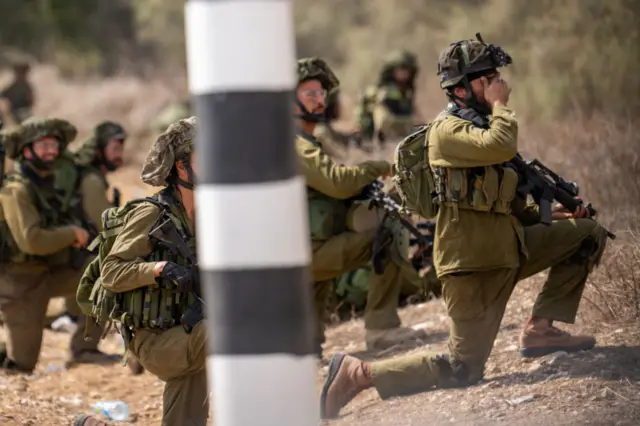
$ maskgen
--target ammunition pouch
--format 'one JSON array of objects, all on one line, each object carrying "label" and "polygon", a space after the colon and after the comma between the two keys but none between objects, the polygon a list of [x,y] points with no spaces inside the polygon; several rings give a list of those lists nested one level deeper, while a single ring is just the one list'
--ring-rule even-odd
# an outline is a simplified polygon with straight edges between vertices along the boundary
[{"label": "ammunition pouch", "polygon": [[[310,234],[312,241],[325,241],[335,235],[341,234],[347,230],[346,222],[348,207],[344,201],[333,199],[313,191],[315,196],[310,196],[308,202]],[[313,190],[307,189],[309,193]]]},{"label": "ammunition pouch", "polygon": [[492,212],[500,214],[511,214],[511,204],[515,197],[518,184],[518,175],[511,167],[487,166],[480,168],[467,169],[451,168],[444,168],[441,176],[444,176],[444,204],[455,208],[466,209],[482,212]]},{"label": "ammunition pouch", "polygon": [[180,319],[180,321],[186,333],[190,334],[193,329],[204,317],[202,304],[200,300],[201,299],[197,299],[183,314]]}]

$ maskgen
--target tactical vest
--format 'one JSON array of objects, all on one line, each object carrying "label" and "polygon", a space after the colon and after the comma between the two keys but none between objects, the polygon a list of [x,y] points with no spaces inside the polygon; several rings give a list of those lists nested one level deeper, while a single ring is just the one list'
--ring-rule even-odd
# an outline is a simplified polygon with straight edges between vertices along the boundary
[{"label": "tactical vest", "polygon": [[[141,203],[150,203],[155,205],[161,210],[157,223],[165,218],[169,218],[184,238],[191,251],[195,254],[195,237],[190,235],[188,224],[183,221],[176,205],[165,191],[151,197],[133,200],[121,207],[113,207],[102,212],[102,233],[91,243],[90,250],[99,245],[99,254],[86,269],[81,279],[77,293],[77,301],[83,313],[93,318],[96,324],[106,324],[105,336],[113,321],[121,326],[120,330],[127,344],[136,329],[148,329],[165,330],[180,324],[180,317],[196,300],[194,293],[180,293],[174,284],[158,277],[154,284],[123,293],[115,293],[104,287],[100,276],[102,262],[109,253],[118,235],[126,225],[126,216]],[[160,245],[155,245],[152,252],[144,261],[149,262],[169,261],[188,266],[187,260]],[[85,339],[89,334],[89,328],[85,332]]]},{"label": "tactical vest", "polygon": [[[40,227],[44,229],[66,226],[71,224],[71,220],[60,208],[60,197],[52,190],[48,195],[28,177],[22,173],[16,172],[9,175],[4,179],[3,188],[13,183],[17,183],[26,187],[32,202],[39,213],[40,219]],[[24,252],[18,247],[6,221],[3,208],[0,207],[0,256],[0,263],[21,263],[34,261],[51,266],[69,263],[71,246],[53,254],[45,256],[32,255]],[[3,202],[11,203],[16,201],[3,196]]]},{"label": "tactical vest", "polygon": [[[516,196],[516,192],[518,184],[518,174],[514,169],[502,164],[481,167],[467,168],[447,168],[433,167],[438,204],[450,206],[454,209],[454,217],[457,217],[458,209],[472,210],[482,212],[489,212],[501,214],[511,214],[511,205]],[[450,106],[446,113],[471,122],[478,127],[488,128],[489,122],[473,110],[464,110]]]},{"label": "tactical vest", "polygon": [[[311,241],[325,241],[335,235],[341,234],[347,230],[347,215],[350,203],[346,201],[333,198],[310,187],[307,187],[308,211]],[[300,134],[297,136],[303,138],[317,146],[320,146],[316,139],[306,135]]]},{"label": "tactical vest", "polygon": [[73,200],[74,195],[80,198],[79,189],[80,183],[82,179],[90,170],[77,164],[73,153],[66,149],[57,159],[54,171],[55,179],[55,186],[61,194],[62,200],[62,209],[65,210],[77,200]]},{"label": "tactical vest", "polygon": [[414,100],[413,91],[410,89],[403,93],[396,84],[391,84],[384,87],[386,90],[385,96],[380,101],[388,110],[392,115],[402,117],[411,117],[414,111]]}]

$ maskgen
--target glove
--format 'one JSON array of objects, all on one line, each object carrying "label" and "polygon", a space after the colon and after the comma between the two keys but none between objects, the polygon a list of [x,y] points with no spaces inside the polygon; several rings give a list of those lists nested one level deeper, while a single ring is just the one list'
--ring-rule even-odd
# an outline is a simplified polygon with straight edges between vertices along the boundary
[{"label": "glove", "polygon": [[173,262],[167,262],[159,276],[173,282],[181,292],[191,292],[193,287],[194,275],[192,268],[186,267]]}]

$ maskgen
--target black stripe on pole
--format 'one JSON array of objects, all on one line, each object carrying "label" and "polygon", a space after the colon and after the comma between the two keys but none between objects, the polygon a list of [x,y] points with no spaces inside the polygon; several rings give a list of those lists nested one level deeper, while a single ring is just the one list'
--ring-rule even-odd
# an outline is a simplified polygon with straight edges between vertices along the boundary
[{"label": "black stripe on pole", "polygon": [[261,354],[284,353],[299,355],[313,354],[313,324],[309,319],[313,317],[310,308],[311,304],[302,302],[311,300],[311,285],[300,284],[308,282],[308,271],[306,267],[262,269],[237,271],[202,271],[202,276],[207,284],[204,288],[205,296],[208,302],[207,313],[209,320],[214,326],[210,332],[213,342],[209,346],[209,355],[224,354]]},{"label": "black stripe on pole", "polygon": [[297,173],[297,158],[294,148],[293,113],[292,106],[294,98],[292,92],[261,92],[223,93],[200,95],[194,98],[196,110],[201,118],[198,140],[204,142],[198,144],[198,157],[208,162],[197,170],[199,183],[210,184],[236,184],[285,180],[294,177]]}]

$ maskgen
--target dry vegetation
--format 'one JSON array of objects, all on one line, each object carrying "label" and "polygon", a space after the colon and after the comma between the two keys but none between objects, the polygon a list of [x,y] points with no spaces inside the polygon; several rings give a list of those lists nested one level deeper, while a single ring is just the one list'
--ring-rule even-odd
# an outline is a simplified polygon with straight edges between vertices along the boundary
[{"label": "dry vegetation", "polygon": [[[325,55],[336,68],[344,86],[345,122],[351,120],[351,107],[364,85],[374,81],[381,54],[394,47],[408,47],[420,54],[419,106],[425,116],[430,118],[444,105],[434,72],[437,52],[449,42],[481,31],[486,41],[504,45],[514,57],[514,66],[506,74],[514,89],[512,103],[521,118],[521,150],[526,157],[537,157],[566,178],[580,183],[582,196],[599,211],[599,220],[619,236],[610,244],[602,264],[590,278],[576,330],[595,331],[604,348],[592,354],[576,355],[562,360],[523,365],[514,352],[518,329],[529,309],[542,277],[529,280],[514,296],[487,372],[491,381],[469,391],[439,392],[375,405],[372,392],[354,402],[356,409],[335,424],[444,424],[458,421],[462,424],[606,424],[631,425],[639,416],[640,368],[637,325],[640,318],[640,252],[638,222],[640,214],[640,120],[640,75],[637,71],[640,61],[640,4],[630,0],[539,0],[535,2],[523,0],[394,0],[294,0],[299,55]],[[33,77],[38,99],[36,114],[65,117],[77,124],[83,137],[99,119],[121,120],[133,136],[127,149],[132,165],[114,174],[112,181],[123,189],[125,200],[151,191],[137,180],[139,164],[154,136],[148,125],[162,107],[185,96],[180,2],[136,1],[141,40],[166,47],[155,57],[165,62],[144,80],[123,75],[104,78],[63,79],[53,65],[36,66]],[[0,395],[13,395],[0,404],[0,422],[26,424],[36,419],[61,425],[97,397],[126,399],[139,415],[138,424],[157,424],[161,387],[148,375],[131,380],[123,369],[88,368],[81,371],[90,382],[80,385],[75,370],[65,374],[47,371],[47,365],[60,361],[65,338],[48,332],[41,365],[34,379],[9,380],[0,376]],[[442,351],[447,321],[439,300],[405,310],[404,317],[411,323],[423,322],[435,340],[425,344]],[[358,320],[338,326],[330,332],[326,355],[341,347],[357,352],[362,325]],[[84,398],[79,404],[58,402],[59,396]],[[532,403],[512,403],[518,396],[534,395]],[[364,158],[362,153],[352,153],[351,160]]]}]

